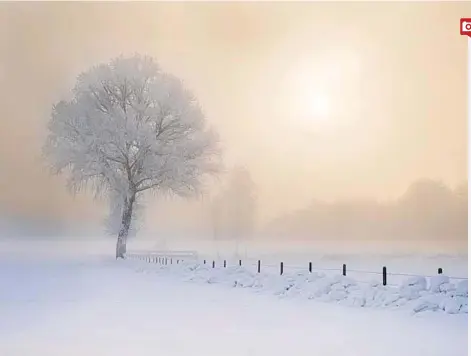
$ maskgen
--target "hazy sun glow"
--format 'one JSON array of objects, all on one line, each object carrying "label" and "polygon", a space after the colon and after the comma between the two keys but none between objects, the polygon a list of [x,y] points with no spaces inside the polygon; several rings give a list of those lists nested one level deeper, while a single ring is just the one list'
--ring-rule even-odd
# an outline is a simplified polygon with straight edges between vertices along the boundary
[{"label": "hazy sun glow", "polygon": [[333,47],[318,51],[309,51],[301,52],[298,58],[287,66],[283,81],[278,95],[280,99],[278,103],[283,119],[296,126],[300,124],[303,131],[307,126],[312,129],[324,131],[339,128],[355,118],[350,115],[353,110],[351,103],[355,103],[356,89],[361,80],[360,69],[360,54],[357,50],[350,48]]},{"label": "hazy sun glow", "polygon": [[317,93],[307,93],[306,98],[304,105],[307,107],[305,108],[306,112],[306,120],[316,122],[329,120],[331,112],[331,103],[328,96],[325,94],[315,92]]}]

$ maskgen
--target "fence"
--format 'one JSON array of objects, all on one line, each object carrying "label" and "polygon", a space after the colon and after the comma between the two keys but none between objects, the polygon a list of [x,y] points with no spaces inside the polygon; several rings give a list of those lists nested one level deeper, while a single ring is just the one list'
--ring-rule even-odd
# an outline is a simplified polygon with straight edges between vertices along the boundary
[{"label": "fence", "polygon": [[190,250],[167,251],[163,250],[155,250],[151,251],[145,250],[133,250],[130,255],[128,252],[128,258],[131,255],[135,256],[139,255],[140,256],[161,257],[165,257],[175,259],[187,259],[194,260],[198,259],[198,254],[196,251]]},{"label": "fence", "polygon": [[[267,271],[281,275],[285,274],[286,270],[305,271],[311,273],[314,271],[320,271],[334,273],[340,273],[344,276],[366,275],[381,276],[383,286],[390,285],[395,286],[399,283],[394,283],[394,279],[402,278],[419,277],[430,278],[444,273],[443,268],[439,267],[436,275],[425,275],[402,273],[389,273],[387,267],[383,266],[381,271],[371,271],[352,269],[347,269],[347,265],[345,264],[338,268],[324,268],[314,267],[312,262],[308,262],[304,267],[299,266],[287,265],[283,262],[279,262],[279,264],[262,264],[262,260],[250,261],[246,264],[240,259],[234,263],[230,263],[225,259],[216,264],[216,260],[209,260],[205,259],[201,262],[205,265],[210,265],[212,269],[218,267],[227,268],[231,266],[246,267],[250,267],[256,269],[257,273],[261,273],[263,268],[263,272]],[[156,263],[162,265],[167,265],[178,264],[189,260],[194,262],[198,262],[198,256],[196,252],[188,253],[183,253],[180,251],[163,251],[155,252],[136,252],[128,253],[127,257],[142,260],[151,263]],[[452,280],[467,280],[467,277],[447,276]],[[367,283],[370,281],[366,281],[356,278],[356,282]]]}]

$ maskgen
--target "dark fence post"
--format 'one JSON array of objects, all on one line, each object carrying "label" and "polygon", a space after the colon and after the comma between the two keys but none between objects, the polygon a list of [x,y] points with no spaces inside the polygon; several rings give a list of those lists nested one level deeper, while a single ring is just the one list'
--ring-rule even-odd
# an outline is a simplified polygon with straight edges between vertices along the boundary
[{"label": "dark fence post", "polygon": [[387,270],[386,266],[383,266],[382,272],[383,280],[383,286],[386,286],[387,284]]},{"label": "dark fence post", "polygon": [[206,264],[206,260],[205,261],[204,259],[203,264]]},{"label": "dark fence post", "polygon": [[215,261],[213,260],[212,264],[212,268],[215,268]]},{"label": "dark fence post", "polygon": [[343,264],[342,268],[342,272],[343,276],[346,276],[346,264]]},{"label": "dark fence post", "polygon": [[438,268],[438,274],[442,274],[443,273],[443,269],[442,268]]},{"label": "dark fence post", "polygon": [[177,264],[179,264],[179,260],[177,258]]},{"label": "dark fence post", "polygon": [[258,265],[257,272],[260,273],[261,271],[261,262],[262,261],[258,260]]},{"label": "dark fence post", "polygon": [[224,267],[225,269],[226,267],[226,261],[225,259],[223,263]]},{"label": "dark fence post", "polygon": [[280,262],[280,275],[283,275],[283,262]]},{"label": "dark fence post", "polygon": [[173,258],[170,259],[170,264],[173,264]]},{"label": "dark fence post", "polygon": [[312,262],[309,262],[309,273],[312,273]]},{"label": "dark fence post", "polygon": [[239,260],[239,266],[242,266],[242,260]]}]

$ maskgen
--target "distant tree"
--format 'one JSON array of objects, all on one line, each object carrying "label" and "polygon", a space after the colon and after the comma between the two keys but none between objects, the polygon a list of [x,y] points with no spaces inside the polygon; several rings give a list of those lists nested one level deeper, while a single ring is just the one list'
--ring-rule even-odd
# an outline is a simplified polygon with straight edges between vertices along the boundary
[{"label": "distant tree", "polygon": [[456,206],[454,215],[456,218],[456,224],[455,224],[458,228],[457,236],[466,236],[467,238],[468,232],[468,182],[464,181],[455,188],[454,193],[456,200]]},{"label": "distant tree", "polygon": [[248,238],[253,232],[255,222],[256,206],[256,189],[250,173],[245,167],[236,167],[231,176],[228,189],[230,214],[232,215],[232,234],[237,239]]},{"label": "distant tree", "polygon": [[466,200],[466,204],[467,204],[468,194],[468,185],[467,181],[464,181],[457,186],[454,191],[455,194],[459,199]]},{"label": "distant tree", "polygon": [[266,233],[272,236],[299,237],[307,236],[314,239],[388,239],[431,239],[454,240],[467,238],[467,198],[468,192],[467,181],[461,184],[453,190],[438,180],[422,179],[412,183],[403,195],[396,200],[385,202],[362,200],[342,200],[330,203],[315,200],[305,209],[286,213],[278,217],[268,224]]},{"label": "distant tree", "polygon": [[430,179],[421,179],[412,183],[402,197],[401,202],[415,208],[424,207],[432,207],[449,202],[452,198],[452,192],[450,188],[446,186],[443,182]]},{"label": "distant tree", "polygon": [[248,170],[242,167],[237,167],[232,170],[229,177],[227,186],[213,201],[212,207],[213,225],[216,238],[221,238],[221,234],[226,238],[235,239],[247,238],[252,234],[255,222],[256,206],[256,189],[254,183]]},{"label": "distant tree", "polygon": [[203,175],[218,171],[218,148],[216,135],[207,128],[204,115],[194,96],[185,88],[179,79],[162,71],[152,58],[136,55],[129,58],[119,57],[106,64],[97,65],[80,75],[73,90],[73,98],[69,101],[61,101],[53,107],[52,117],[48,125],[49,133],[44,149],[55,173],[68,172],[68,186],[74,193],[90,187],[97,197],[106,196],[111,206],[110,211],[109,228],[117,234],[116,257],[125,258],[127,237],[130,231],[136,206],[143,193],[150,191],[175,194],[181,196],[191,196],[201,191]]},{"label": "distant tree", "polygon": [[456,219],[459,215],[458,208],[458,196],[447,186],[443,182],[430,179],[421,179],[411,184],[403,196],[399,199],[397,207],[398,211],[402,212],[401,222],[404,223],[403,229],[413,236],[429,238],[430,237],[438,237],[442,238],[451,235],[455,235],[460,229],[460,224]]}]

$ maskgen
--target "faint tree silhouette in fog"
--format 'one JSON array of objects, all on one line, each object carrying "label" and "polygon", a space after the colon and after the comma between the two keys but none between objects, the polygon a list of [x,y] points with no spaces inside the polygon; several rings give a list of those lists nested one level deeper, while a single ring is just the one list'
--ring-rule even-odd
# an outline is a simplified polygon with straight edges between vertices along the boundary
[{"label": "faint tree silhouette in fog", "polygon": [[441,237],[446,238],[448,234],[454,232],[453,216],[457,214],[457,197],[450,188],[441,182],[428,179],[422,179],[411,184],[405,193],[398,201],[398,210],[401,214],[400,221],[404,223],[404,231],[408,232],[411,236],[430,237]]},{"label": "faint tree silhouette in fog", "polygon": [[445,239],[467,239],[467,182],[462,183],[454,191],[441,182],[428,179],[422,179],[411,184],[405,193],[397,200],[384,203],[374,201],[360,200],[339,201],[334,203],[315,201],[305,209],[279,217],[269,224],[266,233],[272,235],[301,237],[315,239]]},{"label": "faint tree silhouette in fog", "polygon": [[256,208],[256,188],[249,171],[245,168],[241,167],[236,167],[230,173],[227,185],[213,201],[212,208],[212,221],[215,237],[217,239],[236,239],[236,240],[249,238],[253,232],[255,222]]}]

